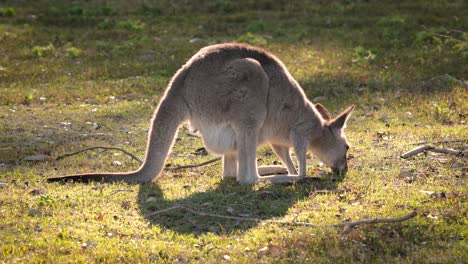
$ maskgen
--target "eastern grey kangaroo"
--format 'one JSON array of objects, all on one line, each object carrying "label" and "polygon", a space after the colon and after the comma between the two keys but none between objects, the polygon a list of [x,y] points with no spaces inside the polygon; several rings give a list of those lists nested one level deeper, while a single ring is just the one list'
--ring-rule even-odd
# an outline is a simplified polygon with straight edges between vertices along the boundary
[{"label": "eastern grey kangaroo", "polygon": [[[307,99],[301,87],[294,79],[280,60],[268,52],[258,48],[241,44],[219,44],[203,48],[190,59],[172,78],[152,118],[145,160],[143,164],[138,170],[124,173],[93,173],[72,175],[47,179],[50,181],[72,180],[139,183],[153,182],[163,170],[164,164],[176,136],[178,128],[184,121],[189,121],[192,127],[200,132],[205,146],[210,152],[222,155],[223,178],[236,178],[240,184],[254,184],[260,181],[269,181],[274,183],[293,182],[303,179],[306,175],[306,153],[308,149],[335,172],[343,172],[347,170],[347,161],[346,154],[349,147],[343,132],[346,122],[354,107],[350,107],[333,119],[325,107],[319,104],[315,105]],[[287,167],[288,175],[259,176],[256,157],[257,145],[268,143]],[[291,147],[295,151],[298,162],[298,174],[291,159],[290,152]]]}]

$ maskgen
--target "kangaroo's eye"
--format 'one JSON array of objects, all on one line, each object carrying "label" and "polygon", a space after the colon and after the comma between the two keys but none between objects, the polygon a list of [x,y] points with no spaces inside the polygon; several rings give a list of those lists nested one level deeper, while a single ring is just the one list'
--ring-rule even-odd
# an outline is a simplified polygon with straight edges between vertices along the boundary
[{"label": "kangaroo's eye", "polygon": [[346,145],[346,150],[349,150],[350,146],[348,145]]}]

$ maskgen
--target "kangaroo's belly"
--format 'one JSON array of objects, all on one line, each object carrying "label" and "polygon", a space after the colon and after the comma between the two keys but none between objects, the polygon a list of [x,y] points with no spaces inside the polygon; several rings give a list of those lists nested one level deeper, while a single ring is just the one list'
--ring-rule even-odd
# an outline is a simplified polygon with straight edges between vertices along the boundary
[{"label": "kangaroo's belly", "polygon": [[204,144],[208,151],[218,154],[222,154],[232,152],[236,150],[236,136],[233,128],[228,124],[206,124],[200,125],[193,126],[201,133]]}]

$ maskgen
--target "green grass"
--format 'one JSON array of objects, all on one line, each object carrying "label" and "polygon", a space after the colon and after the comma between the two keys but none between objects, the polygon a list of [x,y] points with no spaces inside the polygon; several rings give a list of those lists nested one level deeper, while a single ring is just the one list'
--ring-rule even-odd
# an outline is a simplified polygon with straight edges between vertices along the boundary
[{"label": "green grass", "polygon": [[[0,188],[0,262],[11,263],[123,262],[132,263],[217,262],[305,263],[320,262],[415,263],[468,263],[467,224],[466,157],[429,154],[404,160],[398,156],[412,147],[413,142],[468,138],[466,118],[468,106],[467,77],[467,9],[465,1],[404,1],[394,5],[391,1],[325,1],[321,4],[304,1],[207,1],[202,4],[189,1],[73,1],[44,0],[40,1],[3,1],[0,6],[0,180],[8,185]],[[243,41],[265,47],[280,58],[303,87],[309,98],[319,101],[336,114],[350,104],[357,106],[346,131],[352,146],[349,173],[332,182],[328,168],[320,167],[312,154],[308,159],[310,175],[319,178],[294,185],[270,185],[242,186],[230,181],[222,181],[220,163],[184,171],[164,173],[154,184],[135,185],[119,184],[46,184],[45,178],[74,172],[97,171],[124,171],[138,168],[138,162],[115,151],[85,153],[58,161],[27,162],[24,158],[35,154],[56,155],[91,146],[119,146],[142,157],[145,151],[149,119],[172,74],[202,46],[229,41]],[[291,227],[268,223],[238,222],[194,215],[180,209],[150,217],[148,213],[183,203],[208,213],[327,224],[371,218],[398,217],[417,209],[418,217],[401,223],[360,226],[356,229]],[[183,126],[168,161],[171,165],[195,163],[213,158],[194,153],[203,143]],[[263,146],[258,152],[260,165],[278,163],[277,159],[269,148]],[[466,142],[434,146],[466,149]],[[323,189],[338,191],[325,194],[313,193]],[[116,159],[122,166],[111,166]]]}]

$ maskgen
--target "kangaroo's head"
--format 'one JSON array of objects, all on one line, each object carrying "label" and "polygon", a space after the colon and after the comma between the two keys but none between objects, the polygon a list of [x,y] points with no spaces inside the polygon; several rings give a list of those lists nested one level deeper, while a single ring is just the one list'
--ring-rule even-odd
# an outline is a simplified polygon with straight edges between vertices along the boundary
[{"label": "kangaroo's head", "polygon": [[336,173],[345,173],[347,170],[347,153],[349,146],[343,131],[346,126],[346,122],[350,116],[354,108],[354,106],[349,107],[333,119],[327,109],[322,104],[316,104],[315,107],[326,122],[323,128],[321,137],[313,142],[310,147],[315,156],[325,164],[330,167]]}]

